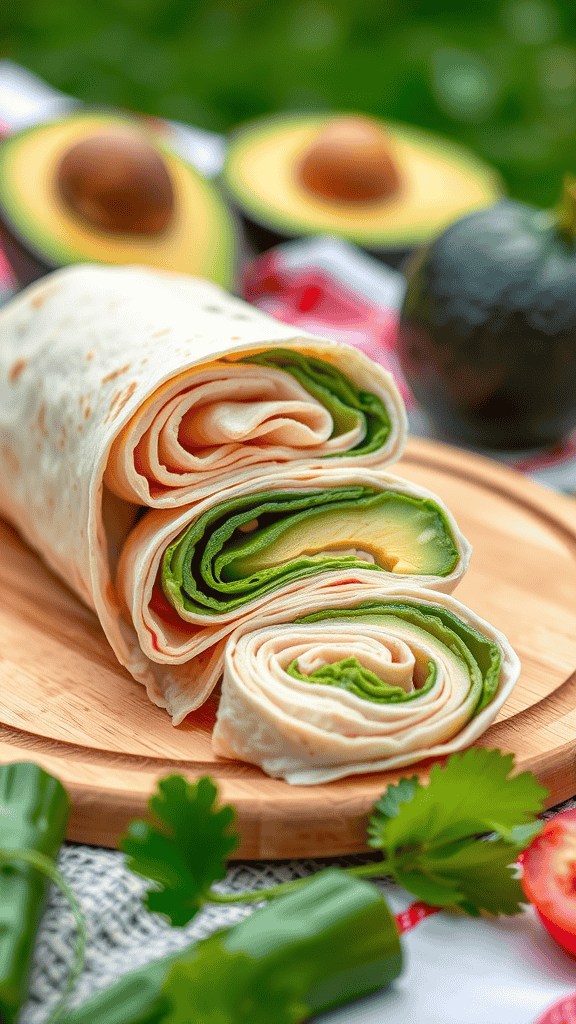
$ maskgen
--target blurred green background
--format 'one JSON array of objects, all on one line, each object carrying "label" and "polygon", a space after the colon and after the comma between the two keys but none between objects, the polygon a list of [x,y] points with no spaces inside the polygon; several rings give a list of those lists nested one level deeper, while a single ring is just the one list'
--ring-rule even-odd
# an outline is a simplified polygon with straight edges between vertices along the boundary
[{"label": "blurred green background", "polygon": [[556,202],[565,172],[576,173],[576,3],[572,0],[510,0],[503,3],[447,0],[441,5],[403,0],[147,0],[27,0],[5,6],[1,55],[23,64],[63,91],[90,103],[118,105],[224,132],[246,119],[276,111],[330,109],[357,110],[426,127],[463,143],[501,171],[510,194],[543,206]]}]

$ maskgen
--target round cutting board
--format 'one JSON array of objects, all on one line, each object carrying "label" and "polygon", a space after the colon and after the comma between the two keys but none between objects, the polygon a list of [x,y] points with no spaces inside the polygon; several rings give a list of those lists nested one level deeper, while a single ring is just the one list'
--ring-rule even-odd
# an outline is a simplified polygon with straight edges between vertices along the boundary
[{"label": "round cutting board", "polygon": [[[210,741],[216,697],[175,729],[165,712],[150,704],[143,689],[117,663],[92,612],[85,608],[21,541],[13,529],[0,521],[0,761],[35,760],[61,779],[74,802],[68,838],[112,847],[130,818],[141,815],[159,777],[181,771],[192,779],[208,772],[219,784],[221,799],[237,806],[242,841],[238,858],[280,858],[342,854],[364,850],[368,810],[390,782],[405,774],[426,774],[426,763],[395,772],[367,774],[312,787],[294,787],[266,776],[255,766],[214,756]],[[576,793],[576,501],[545,490],[516,472],[484,458],[437,443],[411,439],[404,457],[393,471],[441,495],[474,547],[470,570],[457,590],[457,597],[506,633],[522,660],[522,674],[516,688],[479,744],[515,753],[517,770],[531,769],[550,791],[550,805]]]}]

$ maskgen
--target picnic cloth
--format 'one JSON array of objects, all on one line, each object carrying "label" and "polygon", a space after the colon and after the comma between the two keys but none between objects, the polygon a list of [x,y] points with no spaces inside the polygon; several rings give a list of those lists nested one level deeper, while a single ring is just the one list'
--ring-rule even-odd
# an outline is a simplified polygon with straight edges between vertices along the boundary
[{"label": "picnic cloth", "polygon": [[[576,963],[554,945],[530,907],[520,916],[494,920],[457,918],[445,912],[422,918],[403,938],[407,966],[399,979],[386,990],[317,1019],[322,1024],[407,1024],[417,1020],[425,1024],[558,1024],[576,1021]],[[405,290],[402,275],[336,238],[315,238],[287,243],[251,262],[244,283],[244,297],[270,314],[309,331],[353,344],[394,373],[408,408],[411,433],[443,439],[415,403],[402,376],[394,346],[396,317]],[[74,1007],[127,971],[183,947],[252,913],[253,905],[208,906],[185,929],[174,928],[144,909],[141,898],[148,884],[126,869],[121,852],[66,842],[59,857],[59,867],[78,898],[87,920],[88,942],[86,966],[70,1000]],[[23,1011],[21,1024],[43,1024],[63,988],[75,936],[73,919],[62,894],[53,887],[39,936],[28,1004]],[[12,62],[0,62],[0,116],[8,130],[59,115],[75,103]],[[527,453],[483,451],[550,487],[576,495],[576,430],[554,447]],[[305,876],[327,865],[343,867],[373,860],[371,853],[355,857],[274,862],[232,862],[220,892],[243,891]],[[222,138],[181,125],[166,126],[183,155],[208,175],[216,174],[221,166],[225,145]],[[405,892],[385,880],[378,880],[394,912],[404,912],[413,902]],[[12,295],[16,284],[0,251],[0,303]],[[572,799],[545,816],[576,805]],[[417,908],[410,917],[419,920]]]}]

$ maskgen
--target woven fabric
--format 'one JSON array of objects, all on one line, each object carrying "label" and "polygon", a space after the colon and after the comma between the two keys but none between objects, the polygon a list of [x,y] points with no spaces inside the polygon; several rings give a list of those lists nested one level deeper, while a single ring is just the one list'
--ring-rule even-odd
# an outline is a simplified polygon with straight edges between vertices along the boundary
[{"label": "woven fabric", "polygon": [[[98,990],[116,981],[123,973],[179,950],[221,928],[232,925],[253,911],[259,904],[209,905],[185,928],[172,928],[160,915],[148,913],[143,904],[143,895],[151,884],[124,867],[124,855],[117,851],[76,844],[64,844],[58,860],[58,867],[79,901],[87,926],[87,952],[84,970],[70,1000],[70,1006],[77,1006]],[[67,900],[60,891],[52,886],[47,908],[38,937],[29,1000],[22,1013],[20,1024],[43,1024],[63,989],[73,957],[75,925]],[[341,867],[370,862],[378,856],[368,855],[326,860],[232,863],[225,880],[215,885],[216,890],[223,893],[242,892],[304,877],[329,865]]]}]

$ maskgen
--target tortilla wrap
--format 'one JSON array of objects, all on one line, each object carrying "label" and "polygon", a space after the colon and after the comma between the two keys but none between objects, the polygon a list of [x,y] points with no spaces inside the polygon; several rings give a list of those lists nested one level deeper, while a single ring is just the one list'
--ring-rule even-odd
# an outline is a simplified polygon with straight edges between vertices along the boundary
[{"label": "tortilla wrap", "polygon": [[[174,609],[149,611],[155,574],[169,544],[219,502],[269,491],[288,491],[295,495],[356,485],[378,491],[400,490],[425,502],[435,500],[458,556],[438,577],[419,571],[418,583],[450,590],[465,570],[471,550],[446,509],[427,492],[382,474],[382,467],[401,455],[406,433],[405,409],[390,375],[354,349],[299,332],[272,319],[206,281],[134,267],[75,266],[59,270],[26,289],[0,312],[0,510],[69,586],[95,610],[117,658],[146,687],[152,700],[171,711],[175,724],[206,698],[221,672],[223,640],[240,620],[277,601],[281,611],[288,596],[309,592],[320,578],[348,579],[352,570],[359,583],[394,574],[367,562],[364,550],[325,554],[316,537],[315,563],[283,580],[281,569],[258,565],[270,585],[258,594],[245,593],[234,609],[202,610],[200,623]],[[225,571],[241,573],[256,555],[241,544],[237,563]]]},{"label": "tortilla wrap", "polygon": [[312,594],[302,594],[281,613],[271,609],[236,627],[225,648],[222,690],[212,744],[217,754],[256,763],[268,774],[298,785],[321,783],[354,774],[398,768],[426,758],[444,756],[469,746],[487,729],[515,685],[520,672],[520,661],[505,636],[455,599],[443,594],[403,586],[393,590],[342,585]]},{"label": "tortilla wrap", "polygon": [[[139,650],[148,657],[154,680],[146,678],[150,699],[168,710],[176,725],[207,698],[221,676],[223,643],[239,622],[249,621],[265,607],[284,610],[298,604],[314,586],[354,578],[360,586],[397,586],[399,582],[451,592],[468,567],[471,549],[445,505],[431,492],[386,473],[294,469],[220,492],[216,505],[213,497],[175,510],[150,510],[133,528],[123,548],[116,579],[116,590],[124,609],[124,620],[130,620],[137,635]],[[285,508],[286,523],[292,524],[301,515],[303,536],[310,540],[306,554],[254,569],[250,561],[245,571],[227,579],[221,551],[234,553],[244,522],[251,527],[279,496]],[[385,500],[393,496],[416,501],[414,534],[446,530],[440,541],[455,553],[446,563],[445,575],[415,574],[414,567],[399,561],[390,569],[378,563],[379,536],[387,541],[387,525],[391,516]],[[334,516],[341,532],[343,514],[351,510],[360,522],[350,542],[328,540],[328,528]],[[162,579],[161,563],[181,536],[180,552],[175,551]],[[310,538],[313,520],[318,520],[319,543],[315,547]],[[311,516],[294,507],[315,501]],[[427,525],[431,504],[435,510],[432,528]],[[187,542],[186,536],[197,523],[196,536]],[[191,569],[187,587],[182,582],[188,565]],[[184,563],[175,573],[174,559]],[[259,553],[263,563],[267,552],[266,546]],[[250,541],[258,531],[246,535]],[[235,523],[231,544],[228,538]]]}]

